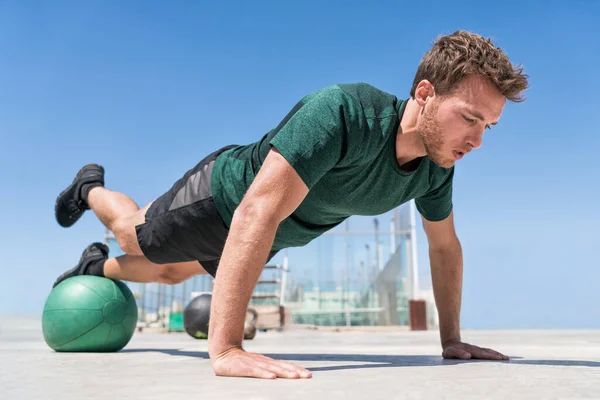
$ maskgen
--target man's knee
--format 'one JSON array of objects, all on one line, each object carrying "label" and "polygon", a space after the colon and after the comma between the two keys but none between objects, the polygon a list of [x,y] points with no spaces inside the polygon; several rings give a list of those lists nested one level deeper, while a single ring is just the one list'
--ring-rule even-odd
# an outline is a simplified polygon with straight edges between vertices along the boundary
[{"label": "man's knee", "polygon": [[187,262],[183,262],[167,264],[155,264],[156,269],[156,281],[158,282],[172,285],[180,283],[196,275],[205,274],[207,273],[199,262],[195,261],[191,261]]},{"label": "man's knee", "polygon": [[186,279],[181,272],[177,266],[177,264],[161,264],[157,266],[157,277],[156,281],[163,284],[174,285],[182,282]]},{"label": "man's knee", "polygon": [[137,238],[135,227],[128,218],[124,218],[114,222],[112,229],[111,229],[114,234],[119,246],[124,253],[131,255],[142,255],[142,254]]}]

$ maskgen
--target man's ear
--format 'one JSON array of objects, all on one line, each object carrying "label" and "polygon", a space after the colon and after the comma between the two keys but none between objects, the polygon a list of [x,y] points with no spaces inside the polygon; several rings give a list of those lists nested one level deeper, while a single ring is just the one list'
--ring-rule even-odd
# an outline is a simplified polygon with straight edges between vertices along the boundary
[{"label": "man's ear", "polygon": [[427,80],[421,80],[417,86],[415,93],[415,99],[419,105],[419,106],[424,107],[430,97],[432,97],[436,94],[433,85]]}]

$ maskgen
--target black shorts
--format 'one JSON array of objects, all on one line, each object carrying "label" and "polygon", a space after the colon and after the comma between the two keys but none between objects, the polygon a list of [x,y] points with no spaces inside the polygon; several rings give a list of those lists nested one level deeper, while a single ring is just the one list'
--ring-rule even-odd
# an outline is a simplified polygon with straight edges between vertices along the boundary
[{"label": "black shorts", "polygon": [[[176,182],[170,190],[152,202],[145,215],[145,223],[136,226],[137,240],[144,255],[151,261],[158,264],[162,264],[192,261],[198,261],[211,276],[215,277],[219,261],[228,235],[229,229],[221,217],[214,203],[211,188],[211,176],[214,162],[219,154],[235,146],[226,146],[208,155]],[[271,259],[277,252],[271,252],[267,261]]]}]

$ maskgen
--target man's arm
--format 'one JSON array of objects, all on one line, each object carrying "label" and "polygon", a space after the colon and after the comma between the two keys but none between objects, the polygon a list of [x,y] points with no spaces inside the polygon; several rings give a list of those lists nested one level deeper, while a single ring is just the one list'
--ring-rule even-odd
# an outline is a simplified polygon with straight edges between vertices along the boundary
[{"label": "man's arm", "polygon": [[507,360],[508,357],[492,349],[479,347],[462,342],[460,331],[460,318],[462,291],[463,269],[463,259],[461,246],[455,231],[454,222],[454,215],[452,211],[447,218],[438,222],[429,221],[423,218],[423,225],[428,239],[433,289],[440,322],[440,337],[443,350],[442,357],[447,358],[457,358],[468,359],[472,358],[500,360]]},{"label": "man's arm", "polygon": [[423,218],[423,226],[429,242],[429,251],[433,289],[439,316],[440,326],[440,336],[442,344],[452,340],[460,340],[460,317],[462,290],[463,266],[462,248],[455,231],[453,213],[452,211],[446,219],[436,222],[429,221]]},{"label": "man's arm", "polygon": [[[243,329],[246,310],[252,293],[273,244],[278,225],[297,208],[308,193],[308,188],[293,168],[274,147],[267,156],[255,179],[234,214],[229,233],[219,265],[214,287],[209,328],[209,351],[215,371],[218,375],[240,376],[251,376],[267,378],[284,375],[293,369],[290,363],[275,361],[263,356],[255,360],[250,355],[240,353],[243,337]],[[306,370],[294,366],[298,375],[304,374]]]}]

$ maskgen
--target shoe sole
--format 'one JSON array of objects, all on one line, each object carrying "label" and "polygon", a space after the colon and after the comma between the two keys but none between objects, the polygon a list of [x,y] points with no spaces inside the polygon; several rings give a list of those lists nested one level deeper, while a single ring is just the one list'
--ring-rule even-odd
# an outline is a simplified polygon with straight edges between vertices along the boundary
[{"label": "shoe sole", "polygon": [[[99,168],[104,176],[104,168],[97,164],[88,164],[80,169],[73,181],[70,185],[57,196],[55,203],[55,217],[58,222],[58,209],[60,200],[67,192],[73,188],[79,178],[87,171],[91,169],[95,169]],[[70,225],[65,226],[60,224],[58,225],[65,227],[69,227],[73,225],[76,221],[75,221]]]}]

